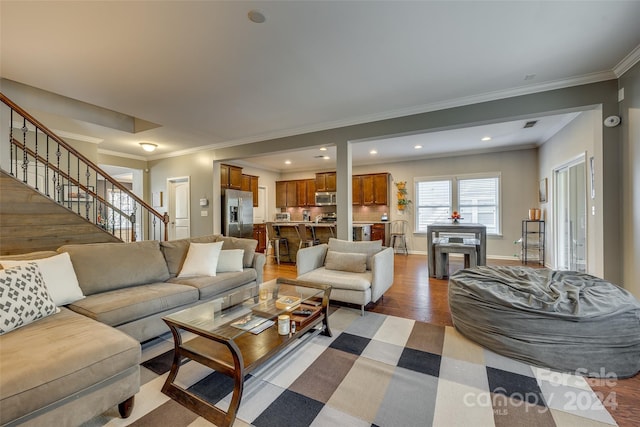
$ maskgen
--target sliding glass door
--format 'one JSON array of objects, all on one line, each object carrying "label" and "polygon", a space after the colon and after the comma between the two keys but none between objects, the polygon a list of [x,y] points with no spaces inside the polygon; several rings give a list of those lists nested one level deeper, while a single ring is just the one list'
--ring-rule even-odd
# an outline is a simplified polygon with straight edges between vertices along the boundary
[{"label": "sliding glass door", "polygon": [[555,239],[556,268],[560,270],[569,270],[587,272],[587,256],[586,252],[587,234],[587,208],[586,179],[585,158],[581,158],[569,164],[555,170],[555,188],[554,195],[556,234]]}]

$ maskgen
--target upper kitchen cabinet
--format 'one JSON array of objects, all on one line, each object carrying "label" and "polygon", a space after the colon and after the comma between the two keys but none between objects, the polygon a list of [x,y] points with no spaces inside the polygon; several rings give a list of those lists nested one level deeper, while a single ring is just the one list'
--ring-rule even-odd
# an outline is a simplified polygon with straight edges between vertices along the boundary
[{"label": "upper kitchen cabinet", "polygon": [[221,164],[220,166],[221,174],[221,187],[224,188],[235,189],[240,190],[242,187],[242,168],[237,166]]},{"label": "upper kitchen cabinet", "polygon": [[298,201],[297,197],[298,193],[298,188],[297,181],[276,181],[276,207],[280,208],[285,207],[294,207],[298,206]]},{"label": "upper kitchen cabinet", "polygon": [[325,172],[321,173],[316,173],[316,180],[315,178],[316,186],[316,191],[321,192],[329,192],[336,191],[336,172]]},{"label": "upper kitchen cabinet", "polygon": [[257,176],[242,174],[242,178],[241,189],[243,191],[251,191],[253,195],[253,206],[256,207],[258,206],[258,183],[259,177]]},{"label": "upper kitchen cabinet", "polygon": [[354,175],[352,178],[352,205],[358,206],[363,204],[362,195],[362,177],[358,175]]},{"label": "upper kitchen cabinet", "polygon": [[389,173],[379,173],[377,174],[360,175],[361,179],[362,203],[364,205],[388,205],[388,191]]},{"label": "upper kitchen cabinet", "polygon": [[314,206],[315,204],[315,198],[316,184],[314,179],[307,179],[303,180],[299,180],[295,181],[296,185],[296,196],[297,206],[303,207]]}]

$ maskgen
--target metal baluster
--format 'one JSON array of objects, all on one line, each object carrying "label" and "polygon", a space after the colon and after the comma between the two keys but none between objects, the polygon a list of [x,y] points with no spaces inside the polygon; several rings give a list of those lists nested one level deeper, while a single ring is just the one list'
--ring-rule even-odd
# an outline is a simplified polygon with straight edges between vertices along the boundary
[{"label": "metal baluster", "polygon": [[50,197],[49,174],[50,163],[49,160],[49,135],[46,135],[46,153],[45,174],[45,192],[46,196]]},{"label": "metal baluster", "polygon": [[35,170],[34,174],[35,178],[35,189],[39,191],[38,182],[38,127],[36,127],[35,130],[35,158],[34,162],[35,166]]},{"label": "metal baluster", "polygon": [[[10,153],[10,175],[15,177],[14,172],[14,164],[16,164],[13,157],[14,155],[13,132],[13,115],[14,111],[11,107],[10,112],[10,121],[9,125],[10,133],[9,137]],[[17,172],[17,165],[16,167],[16,174]]]},{"label": "metal baluster", "polygon": [[23,125],[22,129],[23,135],[23,161],[22,165],[23,173],[23,182],[27,184],[27,170],[28,166],[27,147],[27,133],[28,129],[26,123],[26,118],[23,118]]},{"label": "metal baluster", "polygon": [[86,217],[85,217],[88,221],[90,218],[89,219],[90,200],[91,200],[93,196],[90,192],[90,178],[91,174],[89,171],[89,166],[87,163],[86,173],[85,171],[86,181],[86,194],[87,196],[85,204],[85,209]]}]

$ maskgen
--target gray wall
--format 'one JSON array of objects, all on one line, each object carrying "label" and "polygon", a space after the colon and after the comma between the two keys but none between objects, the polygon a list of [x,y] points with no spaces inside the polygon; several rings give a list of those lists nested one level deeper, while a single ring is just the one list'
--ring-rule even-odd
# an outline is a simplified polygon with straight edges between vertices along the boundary
[{"label": "gray wall", "polygon": [[[556,269],[554,248],[555,244],[554,209],[554,187],[555,181],[554,170],[581,156],[585,159],[587,190],[585,201],[587,208],[587,272],[599,277],[604,277],[603,241],[604,243],[603,206],[604,201],[603,188],[602,163],[603,159],[601,138],[602,132],[602,112],[598,109],[582,113],[561,131],[540,147],[539,158],[539,175],[541,179],[546,177],[548,181],[548,192],[547,203],[540,205],[547,219],[547,236],[546,265]],[[595,163],[595,199],[591,199],[590,195],[589,170],[589,159],[593,155]]]},{"label": "gray wall", "polygon": [[622,172],[622,208],[620,212],[619,220],[622,225],[622,246],[621,255],[623,262],[623,280],[624,286],[640,299],[640,186],[640,62],[623,75],[619,81],[620,88],[624,88],[625,99],[620,103],[620,114],[622,118],[621,130],[622,136],[622,156],[621,160]]}]

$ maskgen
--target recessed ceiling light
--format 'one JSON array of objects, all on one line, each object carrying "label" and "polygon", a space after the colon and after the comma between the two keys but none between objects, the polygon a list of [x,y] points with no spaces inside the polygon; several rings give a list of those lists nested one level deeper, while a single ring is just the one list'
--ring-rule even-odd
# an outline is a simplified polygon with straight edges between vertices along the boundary
[{"label": "recessed ceiling light", "polygon": [[285,160],[285,162],[284,163],[288,165],[290,165],[292,162],[289,160]]},{"label": "recessed ceiling light", "polygon": [[143,149],[144,151],[149,152],[153,152],[157,148],[157,144],[146,142],[141,142],[140,145]]},{"label": "recessed ceiling light", "polygon": [[328,156],[323,156],[324,161],[325,160],[329,160],[331,158]]},{"label": "recessed ceiling light", "polygon": [[376,155],[378,153],[377,150],[373,149],[368,152],[372,155]]},{"label": "recessed ceiling light", "polygon": [[420,149],[424,147],[421,145],[416,145],[415,144],[414,149]]},{"label": "recessed ceiling light", "polygon": [[322,147],[318,150],[323,151],[327,151],[327,147]]},{"label": "recessed ceiling light", "polygon": [[492,138],[488,136],[486,136],[482,138],[481,141],[490,141]]},{"label": "recessed ceiling light", "polygon": [[256,10],[252,10],[248,12],[248,17],[251,22],[258,23],[262,23],[266,21],[265,15],[261,12]]}]

